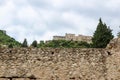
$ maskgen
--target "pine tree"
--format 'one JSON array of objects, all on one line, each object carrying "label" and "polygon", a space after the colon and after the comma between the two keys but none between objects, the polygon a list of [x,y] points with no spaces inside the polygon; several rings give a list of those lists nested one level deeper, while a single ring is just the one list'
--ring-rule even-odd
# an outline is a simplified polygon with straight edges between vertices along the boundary
[{"label": "pine tree", "polygon": [[100,17],[99,22],[97,26],[97,28],[94,34],[92,40],[94,49],[95,48],[105,48],[110,41],[112,39],[113,39],[114,36],[112,34],[112,30],[108,27],[107,26],[104,22],[104,25],[101,19]]},{"label": "pine tree", "polygon": [[22,47],[28,47],[27,40],[26,38],[25,38],[22,44]]},{"label": "pine tree", "polygon": [[38,41],[34,40],[31,45],[31,46],[36,47],[37,47],[37,42]]}]

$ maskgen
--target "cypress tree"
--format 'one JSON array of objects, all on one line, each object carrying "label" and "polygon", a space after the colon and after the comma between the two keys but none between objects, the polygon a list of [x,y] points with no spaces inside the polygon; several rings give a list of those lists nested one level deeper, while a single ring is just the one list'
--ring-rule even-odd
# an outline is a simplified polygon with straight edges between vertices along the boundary
[{"label": "cypress tree", "polygon": [[114,36],[112,34],[112,30],[108,27],[107,26],[104,22],[104,25],[101,19],[100,17],[99,22],[97,26],[97,28],[94,34],[92,40],[94,49],[95,48],[105,48],[110,41],[112,39],[113,39]]},{"label": "cypress tree", "polygon": [[28,47],[27,40],[26,38],[25,38],[22,44],[22,47]]},{"label": "cypress tree", "polygon": [[31,45],[31,46],[36,47],[37,47],[37,42],[38,41],[34,40]]}]

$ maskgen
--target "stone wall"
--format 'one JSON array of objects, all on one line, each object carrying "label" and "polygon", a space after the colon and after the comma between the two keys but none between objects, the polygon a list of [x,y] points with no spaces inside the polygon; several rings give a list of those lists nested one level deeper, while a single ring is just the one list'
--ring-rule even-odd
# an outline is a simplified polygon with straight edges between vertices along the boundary
[{"label": "stone wall", "polygon": [[[45,49],[39,48],[18,48],[9,49],[5,48],[0,49],[0,80],[120,80],[120,51],[118,45],[116,48],[106,49],[96,49],[90,48],[86,49],[82,48],[69,48],[71,49],[63,48],[55,48],[57,49],[49,48],[43,48]],[[119,38],[118,40],[116,43],[120,42],[119,41]]]},{"label": "stone wall", "polygon": [[110,41],[110,42],[107,46],[108,49],[115,49],[113,50],[118,49],[120,48],[120,38],[115,38]]},{"label": "stone wall", "polygon": [[0,78],[4,79],[15,80],[30,80],[30,78],[37,78],[34,80],[103,80],[107,79],[107,74],[106,76],[107,71],[106,66],[106,59],[108,56],[108,54],[106,50],[102,49],[63,49],[52,49],[48,48],[44,49],[33,49],[29,48],[25,49],[26,48],[22,48],[20,49],[1,49],[0,52]]}]

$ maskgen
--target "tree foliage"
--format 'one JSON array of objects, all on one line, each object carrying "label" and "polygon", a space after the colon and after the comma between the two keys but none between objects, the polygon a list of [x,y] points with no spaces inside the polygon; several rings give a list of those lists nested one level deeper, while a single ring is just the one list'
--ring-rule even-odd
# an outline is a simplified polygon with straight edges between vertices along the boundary
[{"label": "tree foliage", "polygon": [[31,45],[33,47],[37,47],[37,42],[38,41],[34,40]]},{"label": "tree foliage", "polygon": [[113,39],[114,36],[112,35],[112,31],[104,22],[104,25],[101,19],[99,19],[99,24],[98,22],[97,28],[94,34],[92,40],[94,49],[95,48],[105,48],[110,41],[112,39]]},{"label": "tree foliage", "polygon": [[25,38],[22,44],[22,47],[28,47],[27,39]]},{"label": "tree foliage", "polygon": [[44,47],[45,44],[44,41],[41,40],[37,46],[40,48]]},{"label": "tree foliage", "polygon": [[5,45],[8,47],[20,47],[21,45],[21,43],[17,41],[16,40],[5,33],[4,32],[3,30],[0,30],[0,42],[1,48],[4,44]]},{"label": "tree foliage", "polygon": [[80,41],[74,41],[60,40],[51,40],[53,41],[49,41],[45,43],[42,41],[38,44],[39,49],[40,48],[42,47],[46,47],[59,48],[89,48],[90,46],[91,45],[86,42]]},{"label": "tree foliage", "polygon": [[13,44],[9,44],[8,47],[9,48],[13,48]]}]

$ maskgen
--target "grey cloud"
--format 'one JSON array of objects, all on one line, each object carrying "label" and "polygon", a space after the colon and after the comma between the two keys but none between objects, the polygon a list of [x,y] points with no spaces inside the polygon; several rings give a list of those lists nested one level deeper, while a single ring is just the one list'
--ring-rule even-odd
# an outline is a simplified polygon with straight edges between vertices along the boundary
[{"label": "grey cloud", "polygon": [[[7,25],[5,29],[9,31],[7,32],[12,34],[9,35],[13,35],[18,40],[22,41],[22,39],[26,37],[32,41],[34,39],[48,39],[49,36],[52,36],[51,37],[56,34],[63,34],[67,32],[79,34],[88,34],[92,35],[97,25],[98,21],[99,18],[101,17],[105,23],[106,23],[111,26],[112,29],[114,30],[113,33],[116,34],[118,29],[120,18],[120,12],[118,9],[120,8],[119,3],[120,5],[120,1],[116,0],[109,0],[109,2],[104,0],[99,1],[95,0],[10,0],[0,0],[0,10],[6,9],[4,10],[6,11],[2,11],[2,14],[5,14],[2,16],[2,20],[1,18],[0,23],[4,22],[6,26]],[[1,5],[6,3],[10,2],[11,2],[13,6],[12,7],[5,5]],[[17,26],[20,29],[15,30]],[[64,15],[63,17],[64,13],[68,13],[65,16]],[[5,8],[2,7],[4,6]],[[39,37],[42,36],[41,38]]]},{"label": "grey cloud", "polygon": [[5,1],[7,0],[0,0],[0,6],[5,4]]},{"label": "grey cloud", "polygon": [[51,21],[47,22],[47,25],[50,27],[47,27],[51,30],[55,30],[53,31],[65,29],[66,27],[66,29],[70,28],[71,29],[75,29],[75,28],[72,23],[67,22],[62,19],[61,20],[59,19],[54,19]]},{"label": "grey cloud", "polygon": [[39,9],[42,8],[49,8],[50,10],[51,6],[51,4],[50,6],[49,1],[47,3],[47,0],[28,0],[28,3],[32,6]]}]

